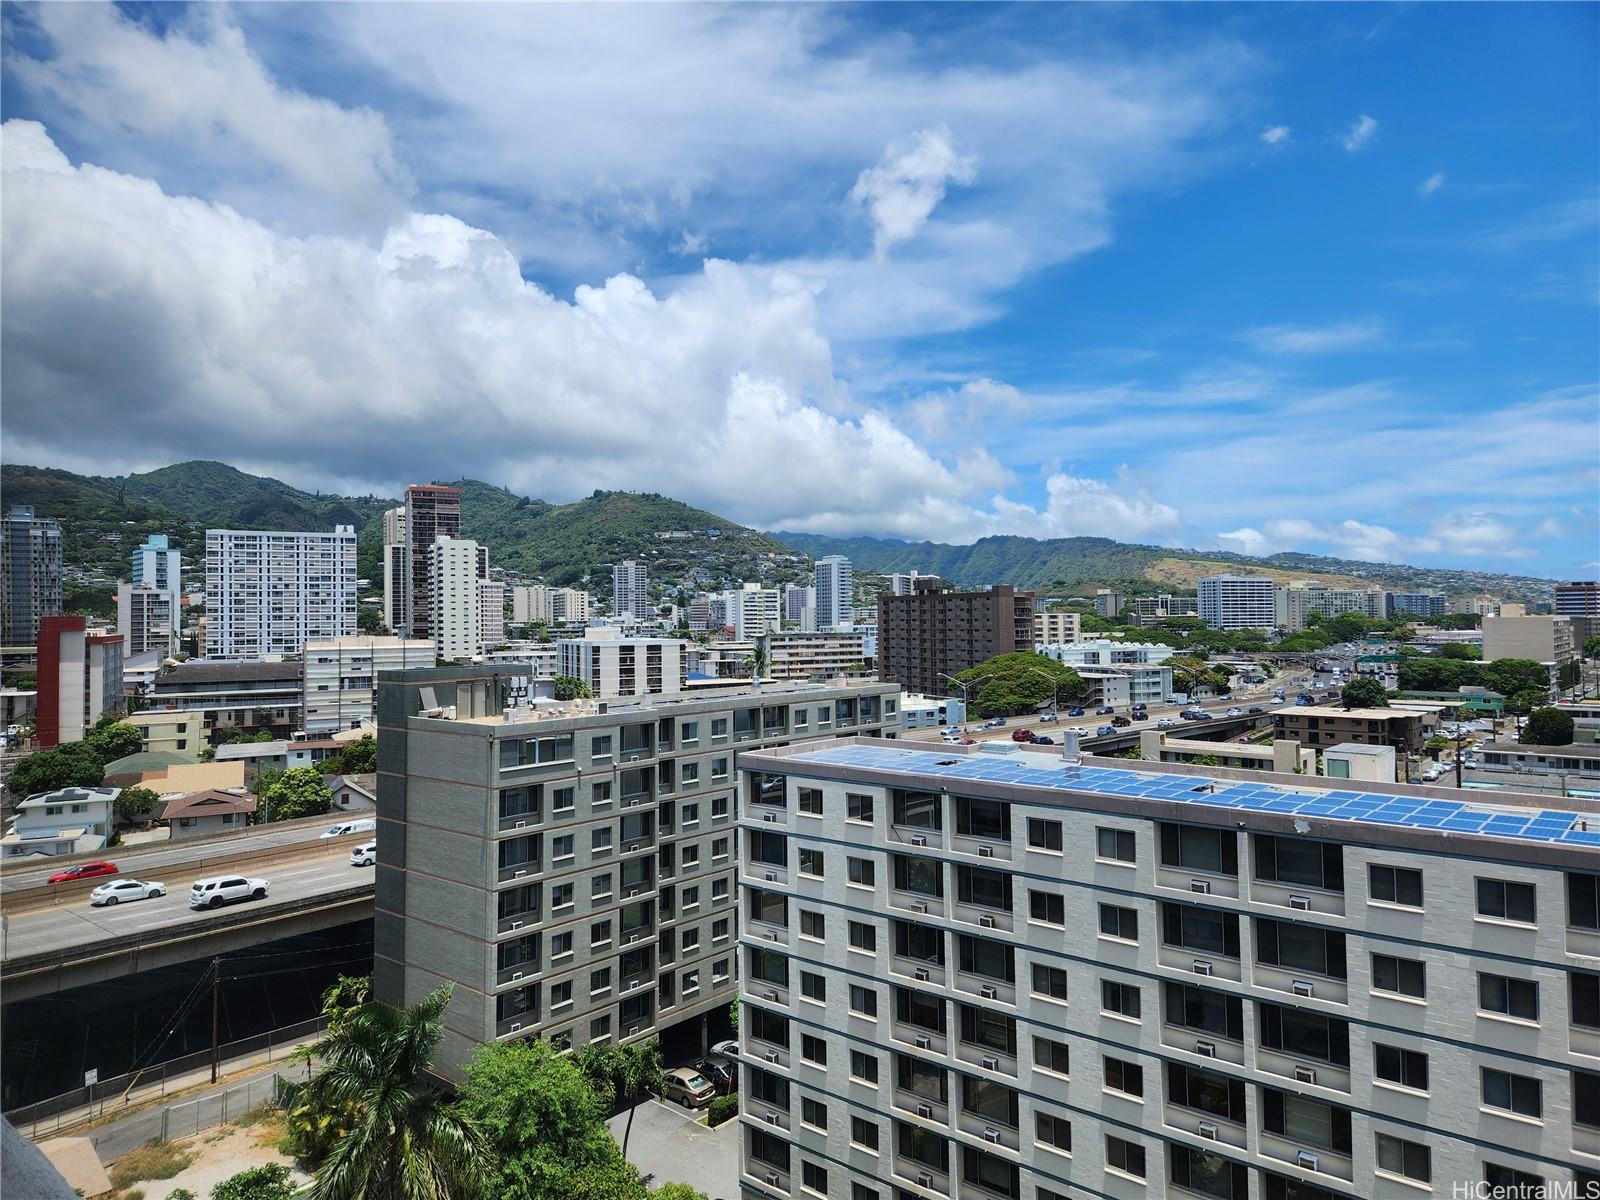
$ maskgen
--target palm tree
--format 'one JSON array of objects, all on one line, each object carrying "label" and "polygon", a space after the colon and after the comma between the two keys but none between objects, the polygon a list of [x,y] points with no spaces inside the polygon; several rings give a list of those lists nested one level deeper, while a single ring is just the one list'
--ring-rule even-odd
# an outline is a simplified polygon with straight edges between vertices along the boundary
[{"label": "palm tree", "polygon": [[662,1075],[662,1062],[659,1040],[653,1037],[645,1041],[621,1046],[616,1069],[615,1083],[619,1094],[628,1098],[630,1106],[622,1143],[622,1154],[626,1156],[635,1111],[642,1096],[647,1090],[660,1090]]},{"label": "palm tree", "polygon": [[476,1129],[424,1077],[440,1038],[440,1021],[453,989],[447,984],[407,1010],[373,1001],[345,1015],[312,1049],[323,1065],[307,1087],[330,1106],[347,1106],[355,1118],[321,1165],[311,1192],[311,1200],[468,1200],[480,1193],[486,1149]]}]

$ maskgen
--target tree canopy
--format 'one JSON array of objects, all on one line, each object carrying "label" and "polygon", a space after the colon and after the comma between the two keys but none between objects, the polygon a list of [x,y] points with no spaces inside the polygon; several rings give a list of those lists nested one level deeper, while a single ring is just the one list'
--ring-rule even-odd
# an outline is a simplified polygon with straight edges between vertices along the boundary
[{"label": "tree canopy", "polygon": [[558,675],[553,678],[555,698],[562,701],[592,698],[593,694],[592,688],[587,682],[575,677],[563,675]]},{"label": "tree canopy", "polygon": [[116,816],[123,821],[131,822],[140,820],[152,814],[160,800],[158,794],[151,789],[140,786],[134,786],[121,789],[115,801]]},{"label": "tree canopy", "polygon": [[1341,693],[1341,703],[1345,709],[1376,707],[1380,708],[1389,706],[1387,692],[1380,681],[1368,676],[1354,678],[1344,686]]},{"label": "tree canopy", "polygon": [[98,725],[85,736],[82,744],[105,764],[140,752],[144,745],[144,737],[138,727],[124,722],[111,722]]},{"label": "tree canopy", "polygon": [[262,820],[282,821],[329,812],[332,801],[332,792],[324,780],[319,768],[308,766],[288,769],[277,776],[261,793],[262,804],[258,814],[265,810]]},{"label": "tree canopy", "polygon": [[1585,638],[1583,643],[1582,652],[1584,657],[1591,660],[1600,659],[1600,634]]},{"label": "tree canopy", "polygon": [[1566,713],[1553,707],[1535,708],[1524,722],[1520,737],[1521,744],[1545,746],[1563,746],[1572,744],[1575,727],[1574,719]]},{"label": "tree canopy", "polygon": [[324,760],[320,767],[324,774],[370,774],[377,770],[377,742],[371,735],[365,735],[347,744],[342,750]]},{"label": "tree canopy", "polygon": [[1399,683],[1402,691],[1455,691],[1464,686],[1486,687],[1506,697],[1509,711],[1524,713],[1544,702],[1549,691],[1549,668],[1533,660],[1501,659],[1490,662],[1471,662],[1433,657],[1429,658],[1404,658],[1399,665]]},{"label": "tree canopy", "polygon": [[104,762],[84,743],[76,742],[33,753],[18,761],[6,785],[11,795],[18,799],[67,787],[99,787],[104,779]]},{"label": "tree canopy", "polygon": [[[1091,687],[1076,671],[1045,656],[1031,652],[1015,652],[999,655],[954,677],[961,683],[974,684],[988,676],[981,686],[970,689],[969,715],[980,717],[1014,715],[1032,712],[1055,697],[1062,701],[1080,700],[1088,696]],[[961,690],[952,687],[952,694]]]}]

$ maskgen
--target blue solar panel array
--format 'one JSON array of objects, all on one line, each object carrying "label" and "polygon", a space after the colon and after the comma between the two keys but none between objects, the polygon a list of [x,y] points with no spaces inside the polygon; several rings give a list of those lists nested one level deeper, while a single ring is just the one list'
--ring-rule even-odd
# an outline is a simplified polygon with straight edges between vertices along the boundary
[{"label": "blue solar panel array", "polygon": [[1074,767],[1029,765],[1028,757],[979,753],[947,758],[928,751],[859,745],[824,748],[788,756],[787,763],[817,763],[939,776],[951,781],[972,780],[1196,804],[1211,807],[1309,816],[1412,829],[1431,829],[1600,849],[1600,817],[1568,810],[1501,807],[1469,802],[1340,790],[1288,793],[1270,784],[1160,773],[1158,769],[1130,770],[1091,766]]}]

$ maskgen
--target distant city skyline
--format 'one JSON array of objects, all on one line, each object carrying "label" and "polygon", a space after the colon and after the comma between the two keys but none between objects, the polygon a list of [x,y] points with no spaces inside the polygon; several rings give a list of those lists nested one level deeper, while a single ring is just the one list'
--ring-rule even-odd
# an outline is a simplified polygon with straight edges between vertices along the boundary
[{"label": "distant city skyline", "polygon": [[1196,549],[1278,550],[1578,579],[1597,574],[1595,312],[1600,273],[1594,107],[1599,36],[1593,6],[832,7],[436,8],[377,4],[239,8],[4,5],[4,458],[102,475],[209,457],[313,489],[394,495],[421,477],[474,477],[561,502],[601,487],[662,492],[757,528],[969,542],[986,534],[1089,535]]}]

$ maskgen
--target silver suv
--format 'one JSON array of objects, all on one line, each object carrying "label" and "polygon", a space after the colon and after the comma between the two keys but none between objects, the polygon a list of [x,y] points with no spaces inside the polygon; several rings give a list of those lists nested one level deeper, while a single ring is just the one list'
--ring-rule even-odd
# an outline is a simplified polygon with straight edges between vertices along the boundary
[{"label": "silver suv", "polygon": [[226,903],[266,897],[271,883],[266,879],[235,876],[221,876],[197,880],[193,885],[189,897],[189,906],[194,909],[215,909]]}]

